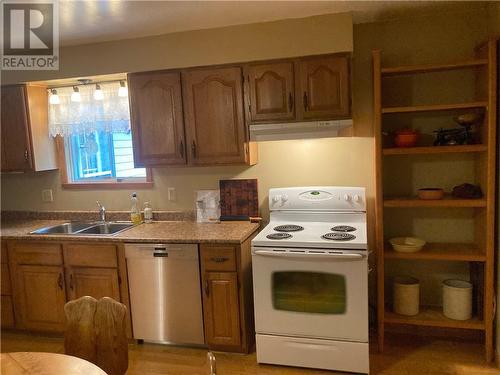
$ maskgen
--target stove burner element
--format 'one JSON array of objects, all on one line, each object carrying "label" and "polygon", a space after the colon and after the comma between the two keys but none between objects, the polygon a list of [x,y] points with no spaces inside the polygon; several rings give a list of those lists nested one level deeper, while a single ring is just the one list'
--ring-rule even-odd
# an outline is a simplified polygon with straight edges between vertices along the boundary
[{"label": "stove burner element", "polygon": [[321,237],[324,239],[329,240],[343,241],[347,241],[352,240],[356,238],[354,235],[348,233],[334,232],[332,233],[327,233]]},{"label": "stove burner element", "polygon": [[281,225],[274,227],[274,230],[280,232],[290,232],[301,231],[305,228],[304,227],[297,225],[289,224],[285,224],[287,225]]},{"label": "stove burner element", "polygon": [[351,226],[345,225],[338,225],[340,226],[336,226],[330,229],[333,231],[344,232],[351,232],[356,230],[357,229]]},{"label": "stove burner element", "polygon": [[292,236],[292,235],[288,233],[279,232],[277,233],[273,233],[269,234],[266,236],[268,239],[277,240],[285,239],[293,237]]}]

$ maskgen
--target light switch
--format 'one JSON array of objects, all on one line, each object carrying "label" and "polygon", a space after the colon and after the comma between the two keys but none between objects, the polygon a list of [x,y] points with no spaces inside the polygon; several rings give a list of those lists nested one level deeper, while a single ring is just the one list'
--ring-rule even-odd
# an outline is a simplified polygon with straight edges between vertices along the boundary
[{"label": "light switch", "polygon": [[43,190],[42,191],[42,201],[45,202],[53,202],[53,194],[52,189],[45,189]]},{"label": "light switch", "polygon": [[167,189],[168,201],[176,201],[176,189],[174,187],[170,187]]}]

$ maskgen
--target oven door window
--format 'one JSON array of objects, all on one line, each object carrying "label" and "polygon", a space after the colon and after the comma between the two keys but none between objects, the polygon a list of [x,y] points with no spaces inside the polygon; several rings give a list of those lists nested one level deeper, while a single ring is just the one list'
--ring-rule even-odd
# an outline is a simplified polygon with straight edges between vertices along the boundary
[{"label": "oven door window", "polygon": [[274,309],[297,312],[327,314],[345,314],[346,310],[346,285],[344,275],[315,272],[286,271],[274,272],[272,275],[272,296]]}]

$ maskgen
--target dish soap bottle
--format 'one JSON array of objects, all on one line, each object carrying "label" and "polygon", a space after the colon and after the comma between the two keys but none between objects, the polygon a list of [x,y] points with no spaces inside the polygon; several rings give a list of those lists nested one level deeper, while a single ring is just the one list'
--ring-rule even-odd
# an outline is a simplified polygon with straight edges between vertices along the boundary
[{"label": "dish soap bottle", "polygon": [[138,201],[137,194],[133,192],[131,200],[131,220],[134,225],[141,224],[142,220],[141,213],[138,207]]},{"label": "dish soap bottle", "polygon": [[144,207],[144,222],[148,224],[153,222],[153,211],[151,207],[149,202],[145,202]]}]

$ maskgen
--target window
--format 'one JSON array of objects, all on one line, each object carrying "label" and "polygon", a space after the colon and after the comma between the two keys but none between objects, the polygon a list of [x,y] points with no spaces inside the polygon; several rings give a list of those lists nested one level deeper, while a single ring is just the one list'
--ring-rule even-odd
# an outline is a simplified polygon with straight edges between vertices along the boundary
[{"label": "window", "polygon": [[127,94],[123,82],[107,83],[51,89],[51,96],[49,102],[49,123],[51,135],[56,136],[61,160],[64,160],[63,187],[86,187],[98,184],[101,187],[128,187],[139,184],[151,185],[151,173],[147,168],[134,168],[132,136],[130,126],[130,118]]}]

